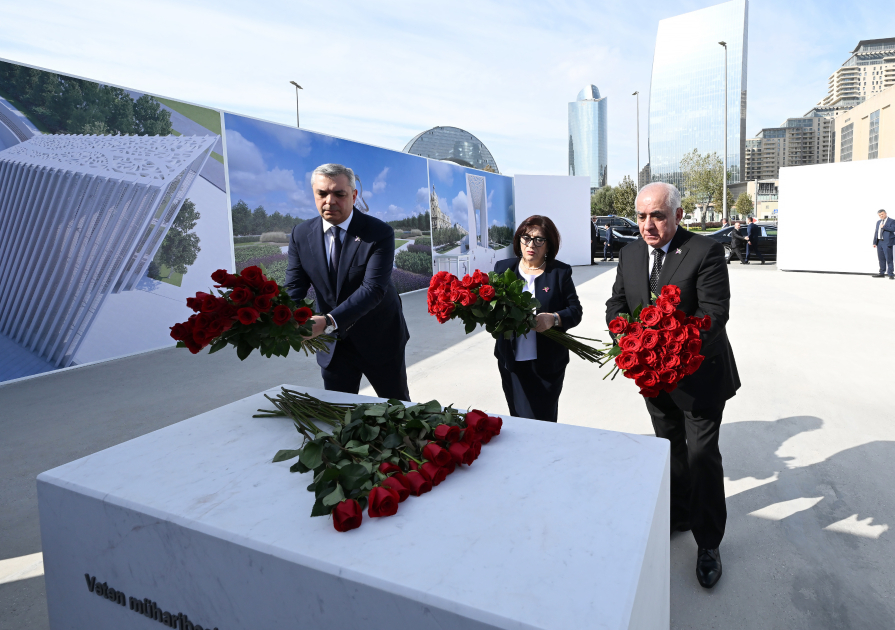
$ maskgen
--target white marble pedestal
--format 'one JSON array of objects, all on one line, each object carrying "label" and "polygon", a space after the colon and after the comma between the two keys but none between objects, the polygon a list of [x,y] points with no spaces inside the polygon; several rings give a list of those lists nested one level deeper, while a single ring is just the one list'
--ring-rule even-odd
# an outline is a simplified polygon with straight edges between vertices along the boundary
[{"label": "white marble pedestal", "polygon": [[[269,463],[276,450],[299,447],[299,436],[287,419],[253,419],[251,415],[266,403],[261,393],[43,473],[38,478],[38,495],[51,629],[152,629],[161,626],[210,629],[407,630],[645,628],[669,628],[669,449],[666,440],[510,417],[470,469],[459,470],[426,496],[409,498],[393,518],[367,518],[358,530],[336,533],[329,517],[310,518],[313,495],[305,490],[310,476],[288,473],[289,463]],[[294,387],[336,402],[374,399]]]}]

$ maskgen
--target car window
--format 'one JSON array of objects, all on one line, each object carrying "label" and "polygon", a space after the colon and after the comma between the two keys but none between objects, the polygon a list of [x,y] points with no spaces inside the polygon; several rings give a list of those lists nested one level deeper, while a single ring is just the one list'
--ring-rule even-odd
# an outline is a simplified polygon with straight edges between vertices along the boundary
[{"label": "car window", "polygon": [[766,227],[765,229],[764,227],[765,236],[771,236],[776,237],[777,235],[777,228],[775,227]]}]

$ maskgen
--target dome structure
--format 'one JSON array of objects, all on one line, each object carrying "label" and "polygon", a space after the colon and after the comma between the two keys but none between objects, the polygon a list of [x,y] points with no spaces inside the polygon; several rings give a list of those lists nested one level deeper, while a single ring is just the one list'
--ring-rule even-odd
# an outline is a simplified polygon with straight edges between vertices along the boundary
[{"label": "dome structure", "polygon": [[404,148],[403,152],[433,159],[448,161],[477,169],[499,173],[496,163],[491,153],[485,145],[472,134],[460,128],[444,126],[439,126],[420,133],[410,140]]},{"label": "dome structure", "polygon": [[585,87],[579,92],[577,97],[577,101],[598,100],[601,98],[600,91],[596,85],[591,84],[591,85]]}]

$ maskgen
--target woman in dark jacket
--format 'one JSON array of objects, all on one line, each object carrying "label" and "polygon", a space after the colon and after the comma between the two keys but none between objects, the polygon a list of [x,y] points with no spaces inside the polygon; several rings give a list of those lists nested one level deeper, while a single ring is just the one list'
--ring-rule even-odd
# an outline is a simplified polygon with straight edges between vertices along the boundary
[{"label": "woman in dark jacket", "polygon": [[537,326],[528,335],[511,339],[496,340],[495,352],[505,394],[511,415],[553,422],[557,421],[558,403],[569,358],[569,350],[538,333],[556,327],[560,330],[567,330],[579,324],[583,313],[572,279],[571,266],[554,259],[560,246],[560,236],[553,222],[547,216],[533,215],[524,221],[515,232],[513,243],[514,251],[518,258],[498,261],[494,270],[499,274],[510,269],[526,282],[527,288],[541,304],[537,311]]}]

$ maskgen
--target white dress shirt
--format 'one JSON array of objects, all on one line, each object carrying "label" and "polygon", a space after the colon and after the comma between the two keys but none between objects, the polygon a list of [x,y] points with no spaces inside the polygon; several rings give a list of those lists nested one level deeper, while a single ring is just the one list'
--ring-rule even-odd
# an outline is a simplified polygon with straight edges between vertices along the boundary
[{"label": "white dress shirt", "polygon": [[[537,353],[536,332],[532,331],[520,337],[516,337],[515,354],[515,361],[529,361],[537,359]],[[530,275],[522,272],[521,267],[519,272],[521,276],[525,281],[525,288],[531,295],[535,295],[535,285],[536,275]]]},{"label": "white dress shirt", "polygon": [[[341,229],[340,233],[340,242],[344,245],[348,227],[353,217],[353,208],[349,217],[339,224],[333,224],[322,218],[322,228],[324,232],[326,259],[327,266],[330,267],[332,258],[332,250],[334,242],[334,231],[332,228],[337,226]],[[339,327],[330,313],[330,317],[336,329]]]}]

